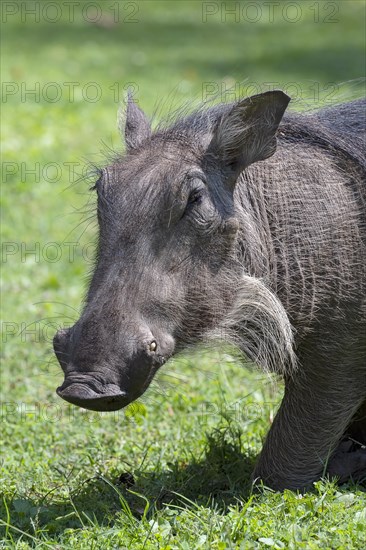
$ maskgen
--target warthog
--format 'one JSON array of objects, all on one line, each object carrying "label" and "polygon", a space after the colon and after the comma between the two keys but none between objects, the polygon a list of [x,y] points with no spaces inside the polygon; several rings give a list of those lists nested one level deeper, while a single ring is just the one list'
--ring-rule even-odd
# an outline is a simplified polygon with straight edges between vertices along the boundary
[{"label": "warthog", "polygon": [[366,450],[343,442],[347,433],[360,443],[366,443],[366,197],[364,146],[366,102],[359,100],[304,115],[285,112],[290,98],[281,91],[270,91],[229,104],[201,108],[189,115],[182,115],[152,131],[148,119],[130,96],[127,102],[124,131],[127,152],[101,171],[95,186],[98,198],[99,241],[97,262],[82,315],[71,329],[58,331],[53,345],[66,379],[56,393],[68,402],[88,409],[110,411],[124,407],[144,393],[159,368],[177,352],[189,345],[219,337],[235,343],[249,358],[265,370],[281,374],[285,382],[285,394],[252,476],[275,488],[306,489],[326,471],[343,479],[366,475]]}]

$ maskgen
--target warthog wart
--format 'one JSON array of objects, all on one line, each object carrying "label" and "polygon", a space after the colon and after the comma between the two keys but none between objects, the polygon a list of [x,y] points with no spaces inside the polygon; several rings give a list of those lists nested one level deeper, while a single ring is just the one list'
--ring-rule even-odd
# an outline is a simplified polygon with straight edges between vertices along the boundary
[{"label": "warthog wart", "polygon": [[[253,477],[274,488],[307,488],[326,471],[343,479],[366,476],[366,407],[366,166],[364,152],[366,104],[362,99],[307,114],[285,113],[290,98],[281,91],[270,91],[229,104],[200,108],[152,131],[148,118],[129,96],[124,121],[126,152],[101,171],[97,184],[99,232],[98,257],[82,315],[71,329],[57,332],[53,344],[66,379],[56,392],[64,399],[83,408],[115,411],[141,396],[160,367],[179,350],[209,339],[224,338],[238,346],[245,355],[265,370],[283,375],[286,392],[256,465]],[[346,434],[353,438],[345,443]]]}]

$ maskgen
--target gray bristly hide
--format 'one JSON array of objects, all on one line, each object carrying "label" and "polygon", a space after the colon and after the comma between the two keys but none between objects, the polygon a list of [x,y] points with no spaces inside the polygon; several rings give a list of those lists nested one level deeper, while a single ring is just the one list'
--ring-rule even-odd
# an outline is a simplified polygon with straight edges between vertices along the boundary
[{"label": "gray bristly hide", "polygon": [[123,125],[127,151],[103,170],[97,183],[99,232],[98,258],[82,315],[73,328],[56,333],[54,347],[66,377],[57,393],[71,403],[94,410],[115,410],[130,403],[145,391],[158,369],[177,352],[196,343],[220,339],[234,343],[249,358],[265,370],[284,375],[285,394],[252,476],[275,488],[306,488],[327,471],[342,478],[366,476],[366,453],[362,448],[338,445],[347,432],[365,444],[366,360],[366,228],[365,101],[359,100],[306,115],[284,114],[290,98],[279,90],[243,99],[233,104],[200,109],[189,115],[177,116],[175,120],[152,131],[148,118],[129,95]]}]

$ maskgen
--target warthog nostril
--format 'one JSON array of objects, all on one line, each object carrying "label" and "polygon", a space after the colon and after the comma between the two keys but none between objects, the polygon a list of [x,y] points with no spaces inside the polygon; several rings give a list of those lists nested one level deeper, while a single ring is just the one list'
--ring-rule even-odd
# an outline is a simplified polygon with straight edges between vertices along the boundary
[{"label": "warthog nostril", "polygon": [[157,348],[157,342],[154,340],[150,342],[149,347],[149,351],[151,352],[155,352]]}]

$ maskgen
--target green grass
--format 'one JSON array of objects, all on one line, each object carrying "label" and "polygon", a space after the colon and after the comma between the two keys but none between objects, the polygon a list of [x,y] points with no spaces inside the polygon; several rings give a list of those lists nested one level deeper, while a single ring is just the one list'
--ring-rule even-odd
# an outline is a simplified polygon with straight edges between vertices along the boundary
[{"label": "green grass", "polygon": [[[293,108],[303,109],[359,95],[363,87],[358,80],[364,65],[364,4],[360,2],[319,2],[319,22],[314,21],[313,2],[301,2],[301,20],[292,24],[283,18],[286,1],[276,8],[274,23],[269,22],[262,2],[263,17],[255,23],[245,20],[242,10],[239,21],[222,22],[220,12],[203,22],[201,2],[138,2],[137,23],[122,21],[129,13],[125,3],[120,3],[121,22],[108,27],[112,13],[107,2],[102,4],[107,27],[86,22],[79,4],[72,23],[64,11],[58,23],[22,21],[20,12],[2,24],[2,80],[10,86],[18,86],[19,92],[2,97],[2,202],[3,272],[1,406],[1,492],[0,547],[9,548],[206,548],[366,548],[366,497],[360,486],[341,486],[321,480],[308,494],[261,492],[253,495],[248,477],[281,397],[282,389],[259,372],[243,368],[223,351],[187,353],[168,364],[139,403],[115,414],[89,413],[66,405],[54,393],[63,378],[51,351],[51,339],[56,327],[77,317],[87,281],[95,229],[94,218],[88,218],[93,202],[86,182],[69,173],[68,162],[78,163],[77,172],[82,172],[85,161],[103,162],[103,150],[121,147],[115,122],[118,103],[129,82],[133,85],[143,109],[163,115],[174,105],[203,98],[203,90],[216,92],[218,100],[229,100],[248,90],[267,89],[274,82],[300,97]],[[95,103],[84,98],[91,81],[102,94]],[[75,82],[75,97],[69,101],[66,82]],[[24,85],[29,90],[39,85],[40,96],[24,95]],[[333,22],[323,21],[330,13],[329,5],[337,7]],[[51,101],[53,91],[61,90],[59,101]],[[36,254],[25,252],[36,247]]]}]

